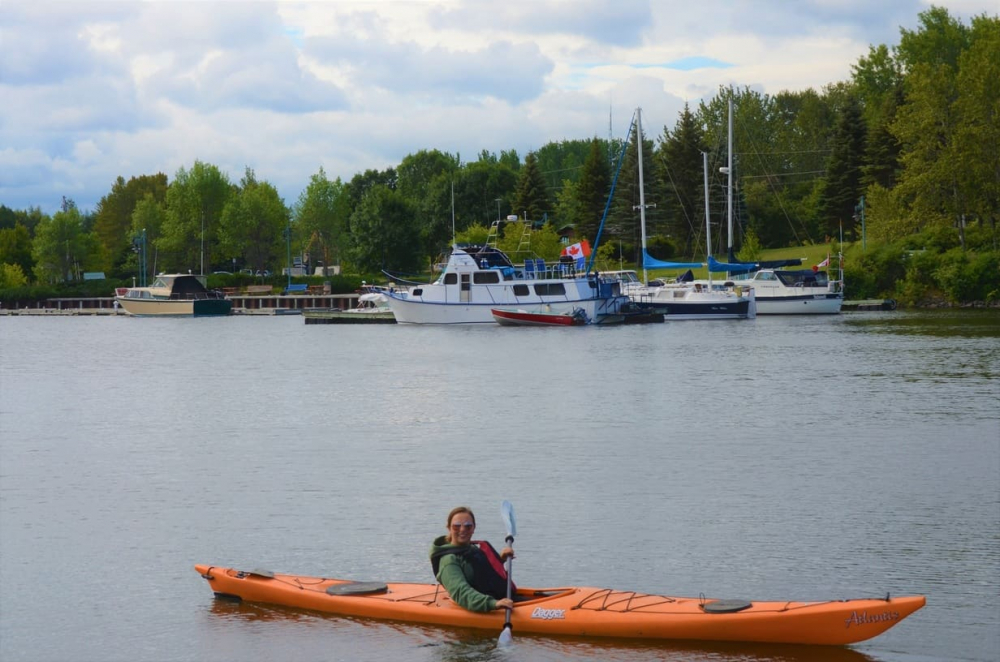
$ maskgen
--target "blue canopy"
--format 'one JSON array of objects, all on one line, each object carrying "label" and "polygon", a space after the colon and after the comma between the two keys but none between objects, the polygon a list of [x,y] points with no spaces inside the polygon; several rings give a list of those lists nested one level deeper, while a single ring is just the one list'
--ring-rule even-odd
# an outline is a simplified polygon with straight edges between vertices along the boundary
[{"label": "blue canopy", "polygon": [[643,267],[647,269],[684,269],[699,268],[706,265],[700,262],[696,263],[668,262],[657,260],[644,251],[643,254]]},{"label": "blue canopy", "polygon": [[756,270],[758,267],[756,263],[720,263],[713,257],[709,255],[708,260],[709,271],[713,273],[725,272],[734,273],[747,273]]}]

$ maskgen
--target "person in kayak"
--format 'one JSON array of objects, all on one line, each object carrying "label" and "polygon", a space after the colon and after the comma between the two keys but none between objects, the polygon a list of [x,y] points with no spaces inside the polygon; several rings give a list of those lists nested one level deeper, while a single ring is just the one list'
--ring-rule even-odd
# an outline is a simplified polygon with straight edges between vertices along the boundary
[{"label": "person in kayak", "polygon": [[505,560],[514,555],[512,548],[506,547],[498,553],[487,541],[474,541],[475,517],[469,508],[461,506],[450,511],[447,520],[448,534],[435,538],[430,551],[430,558],[435,577],[445,588],[454,602],[469,611],[482,612],[513,608],[513,601],[507,598],[507,575],[503,565]]}]

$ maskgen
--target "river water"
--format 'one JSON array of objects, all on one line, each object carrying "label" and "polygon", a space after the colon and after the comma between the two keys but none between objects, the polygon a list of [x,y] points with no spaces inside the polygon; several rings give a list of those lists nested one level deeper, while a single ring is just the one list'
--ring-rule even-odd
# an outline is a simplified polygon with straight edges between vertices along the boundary
[{"label": "river water", "polygon": [[[218,319],[137,319],[121,317],[0,318],[0,660],[17,661],[413,660],[420,662],[511,660],[847,661],[998,660],[1000,648],[1000,317],[990,312],[900,312],[560,329],[308,325],[299,317],[234,317]],[[476,510],[480,537],[503,540],[499,503],[511,499],[517,513],[515,580],[522,585],[590,585],[676,595],[785,600],[816,600],[921,593],[929,605],[879,638],[850,647],[833,649],[557,639],[516,635],[513,649],[497,652],[495,634],[385,623],[217,601],[192,566],[199,563],[359,579],[432,581],[426,550],[453,505],[466,504]]]}]

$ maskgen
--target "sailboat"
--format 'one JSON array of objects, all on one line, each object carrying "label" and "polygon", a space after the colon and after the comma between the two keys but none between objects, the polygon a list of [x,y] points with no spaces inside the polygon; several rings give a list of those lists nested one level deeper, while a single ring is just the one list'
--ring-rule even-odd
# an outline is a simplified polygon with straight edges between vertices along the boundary
[{"label": "sailboat", "polygon": [[839,278],[835,280],[830,279],[827,272],[819,269],[781,269],[780,267],[799,266],[803,262],[799,259],[752,263],[736,261],[733,248],[733,101],[731,95],[728,101],[728,166],[720,170],[727,175],[728,263],[720,263],[709,257],[709,273],[726,272],[729,277],[742,279],[735,282],[754,289],[758,314],[836,314],[840,312],[844,296],[842,261]]},{"label": "sailboat", "polygon": [[[643,262],[643,280],[639,281],[634,271],[610,272],[617,275],[622,284],[623,293],[628,295],[633,305],[641,310],[652,310],[664,313],[667,320],[732,319],[753,319],[756,314],[755,296],[752,288],[729,283],[713,284],[710,273],[708,283],[696,282],[686,279],[671,283],[658,282],[649,284],[647,268],[691,269],[703,267],[708,263],[689,263],[663,262],[651,257],[647,252],[642,147],[641,108],[636,110],[639,188],[640,200],[640,222]],[[711,240],[708,195],[707,154],[703,154],[704,169],[706,246],[710,252]],[[709,251],[708,260],[713,260]]]}]

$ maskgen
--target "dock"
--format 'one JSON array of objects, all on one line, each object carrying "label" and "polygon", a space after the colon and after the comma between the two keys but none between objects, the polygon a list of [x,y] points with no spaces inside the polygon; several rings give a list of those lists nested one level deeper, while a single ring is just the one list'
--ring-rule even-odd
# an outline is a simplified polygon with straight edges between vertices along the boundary
[{"label": "dock", "polygon": [[[359,294],[355,293],[343,294],[321,294],[306,293],[282,295],[254,294],[239,294],[227,296],[233,303],[233,315],[279,315],[300,314],[307,309],[342,310],[353,308],[357,305]],[[104,316],[113,315],[128,316],[123,310],[116,309],[114,305],[115,297],[91,297],[87,298],[57,298],[44,300],[27,307],[9,308],[0,308],[0,316],[69,316],[87,315]]]}]

